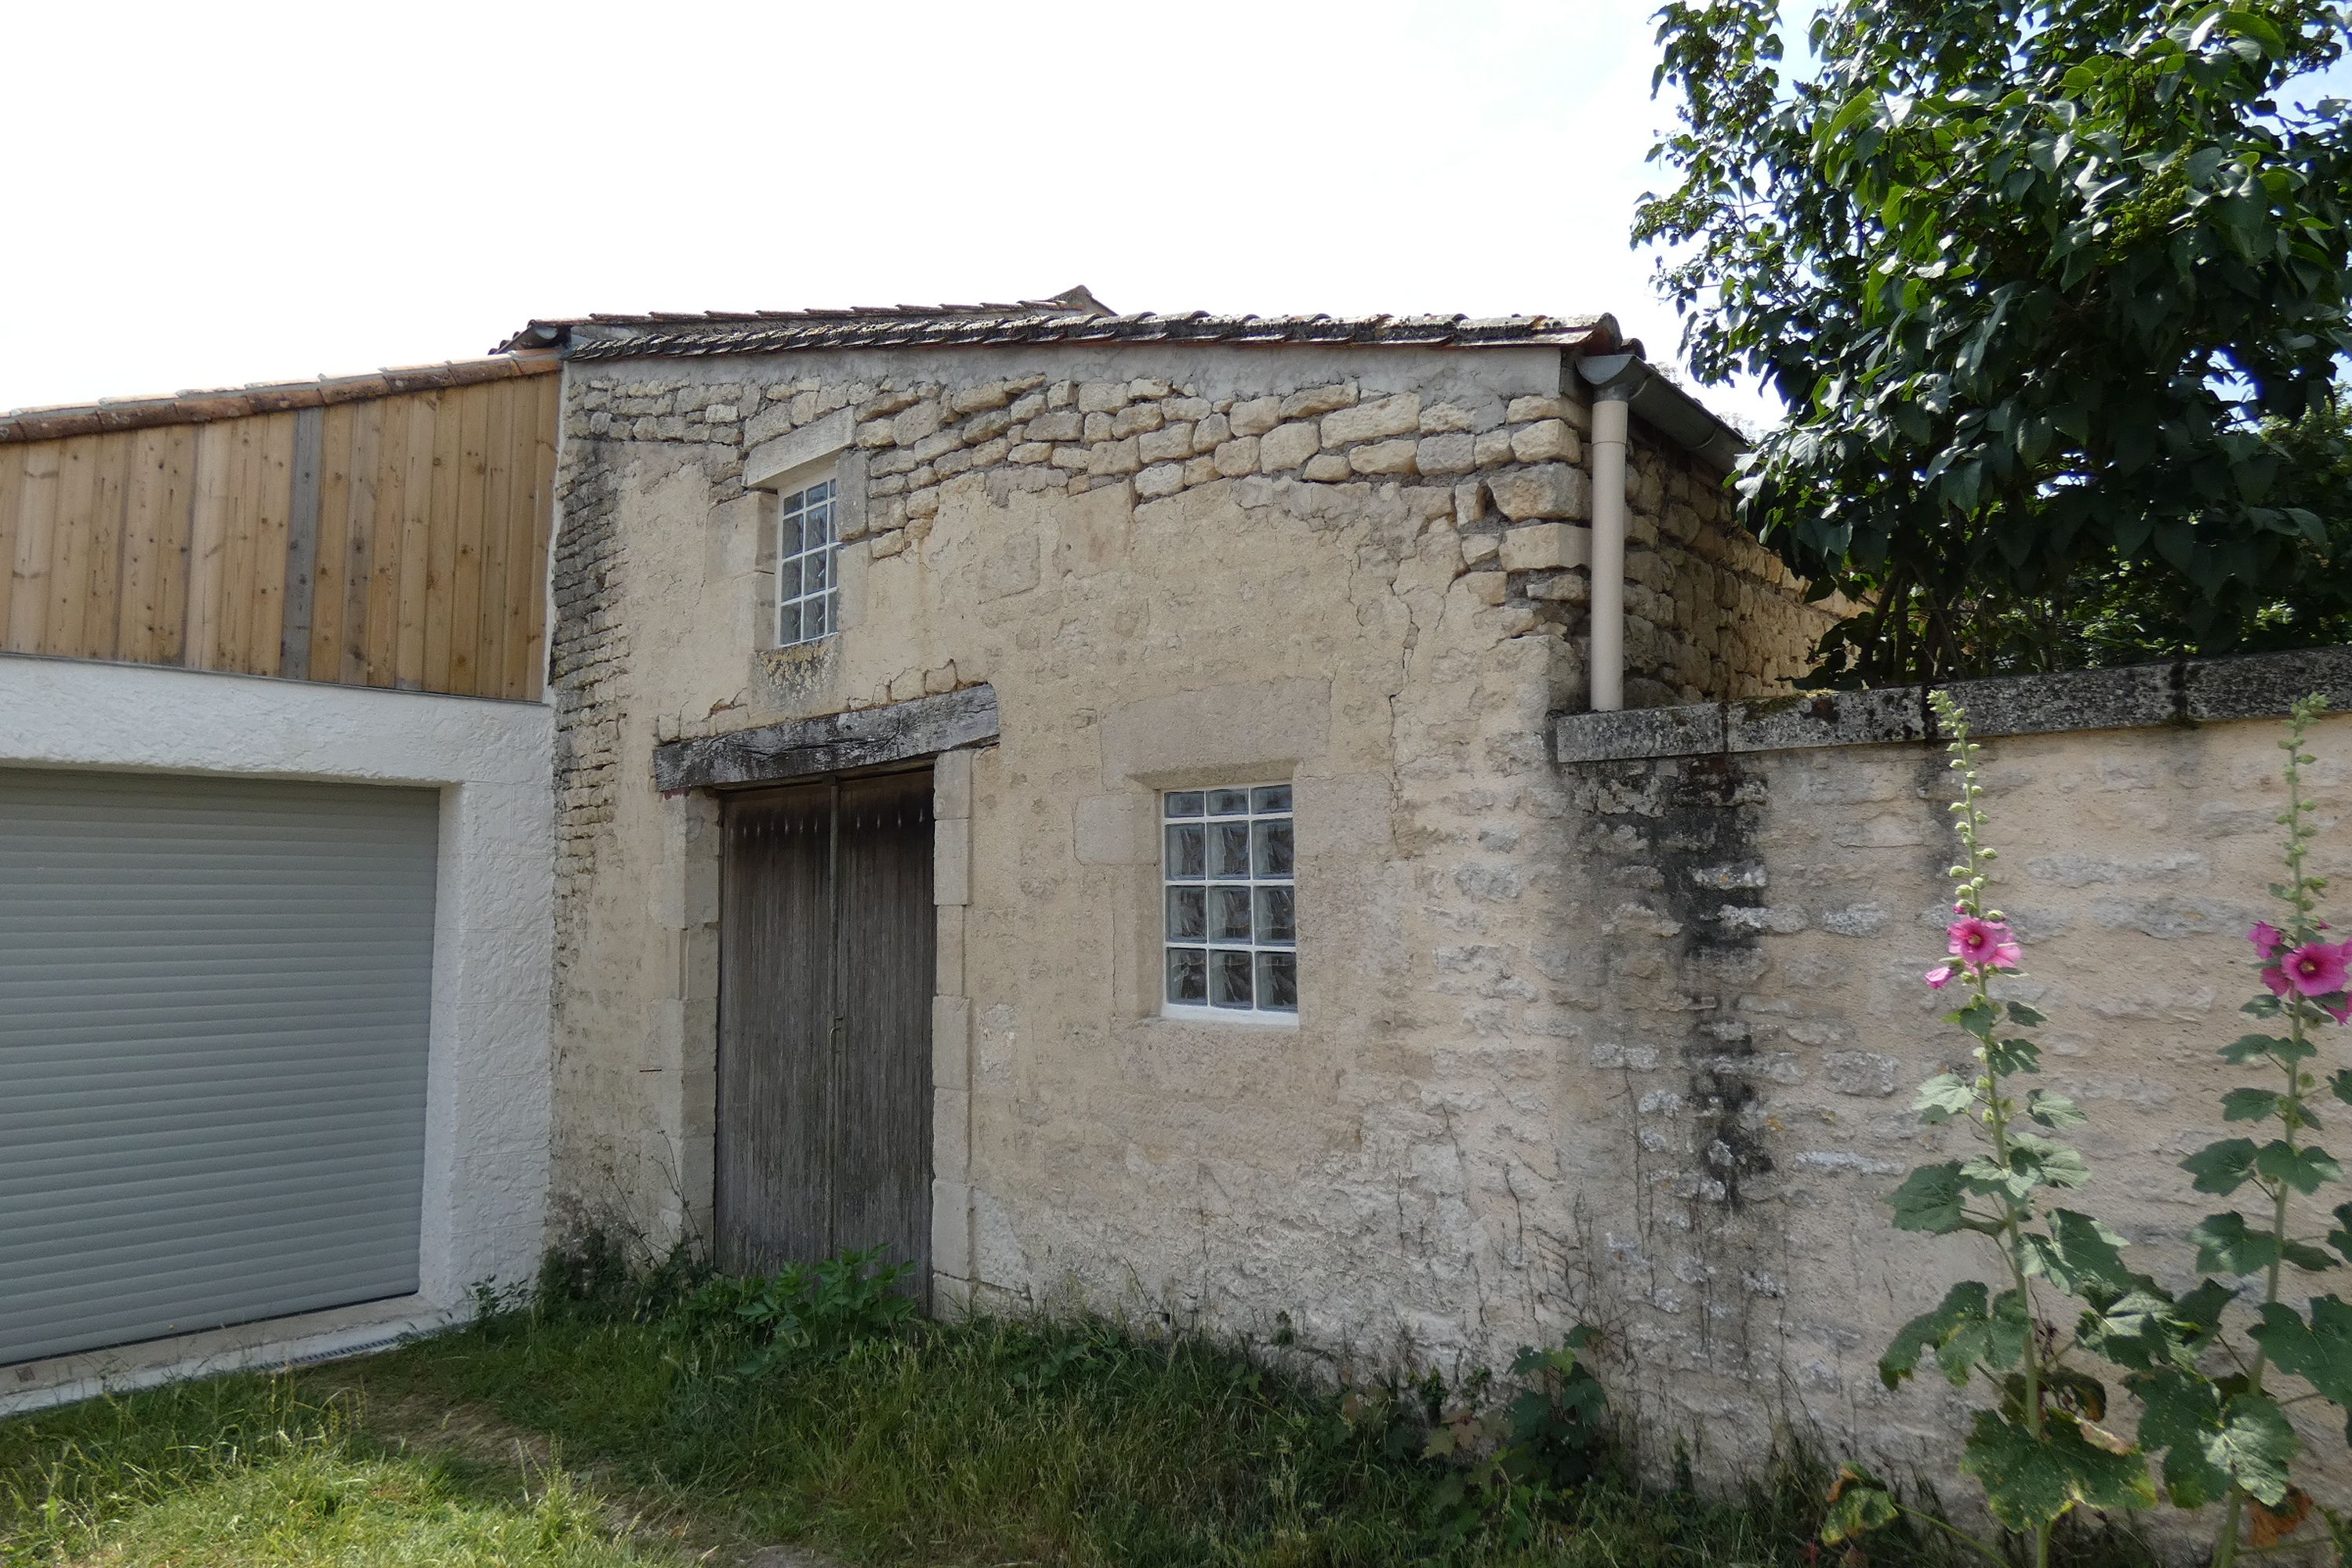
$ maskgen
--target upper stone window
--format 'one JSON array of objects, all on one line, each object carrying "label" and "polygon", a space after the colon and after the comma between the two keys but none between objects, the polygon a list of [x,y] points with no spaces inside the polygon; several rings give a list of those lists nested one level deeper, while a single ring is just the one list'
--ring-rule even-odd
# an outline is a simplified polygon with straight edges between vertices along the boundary
[{"label": "upper stone window", "polygon": [[1163,794],[1165,1012],[1176,1016],[1260,1016],[1289,1022],[1298,1015],[1297,942],[1292,787],[1280,784],[1169,792]]},{"label": "upper stone window", "polygon": [[776,552],[776,646],[784,647],[814,641],[832,634],[838,626],[838,546],[835,536],[836,480],[831,474],[781,495],[778,510],[778,539]]}]

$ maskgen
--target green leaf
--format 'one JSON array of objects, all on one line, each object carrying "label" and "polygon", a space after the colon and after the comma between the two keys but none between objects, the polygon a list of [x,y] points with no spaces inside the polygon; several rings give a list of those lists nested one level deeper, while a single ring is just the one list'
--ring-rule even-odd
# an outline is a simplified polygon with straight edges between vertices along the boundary
[{"label": "green leaf", "polygon": [[2336,1206],[2333,1213],[2337,1224],[2327,1235],[2326,1242],[2352,1261],[2352,1203]]},{"label": "green leaf", "polygon": [[2046,1016],[2027,1003],[2012,1000],[2004,1004],[2005,1010],[2011,1021],[2021,1026],[2029,1026],[2042,1025],[2048,1022]]},{"label": "green leaf", "polygon": [[1922,1352],[1932,1352],[1942,1373],[1954,1386],[1964,1386],[1979,1363],[1996,1373],[2021,1364],[2030,1331],[2023,1300],[2014,1290],[1989,1300],[1987,1288],[1979,1281],[1964,1281],[1952,1287],[1937,1309],[1905,1324],[1882,1357],[1878,1368],[1883,1384],[1891,1390],[1916,1373]]},{"label": "green leaf", "polygon": [[2024,1037],[2013,1037],[1987,1042],[1980,1051],[1991,1072],[2004,1076],[2039,1073],[2041,1055],[2039,1047]]},{"label": "green leaf", "polygon": [[2308,1322],[2287,1305],[2268,1302],[2261,1310],[2261,1322],[2249,1330],[2250,1336],[2261,1344],[2279,1369],[2306,1381],[2316,1391],[2339,1406],[2352,1409],[2352,1307],[2331,1295],[2312,1299]]},{"label": "green leaf", "polygon": [[1818,1532],[1821,1542],[1831,1546],[1848,1541],[1895,1521],[1900,1511],[1888,1487],[1868,1472],[1848,1464],[1842,1468],[1827,1496],[1828,1506]]},{"label": "green leaf", "polygon": [[2225,1311],[2236,1300],[2237,1293],[2232,1286],[2220,1280],[2207,1279],[2193,1290],[2177,1300],[2169,1315],[2173,1331],[2179,1336],[2185,1366],[2204,1351],[2221,1331]]},{"label": "green leaf", "polygon": [[1896,1228],[1941,1235],[1965,1228],[1966,1218],[1962,1205],[1964,1192],[1958,1161],[1916,1168],[1887,1200],[1894,1210],[1893,1223]]},{"label": "green leaf", "polygon": [[2228,1492],[2231,1478],[2214,1464],[2206,1450],[2207,1438],[2221,1429],[2221,1399],[2210,1381],[2183,1371],[2167,1371],[2149,1377],[2131,1379],[2130,1387],[2143,1408],[2137,1434],[2145,1449],[2164,1456],[2160,1472],[2168,1499],[2177,1507],[2193,1510]]},{"label": "green leaf", "polygon": [[1969,1110],[1975,1103],[1976,1092],[1974,1083],[1948,1073],[1936,1076],[1920,1085],[1912,1103],[1912,1109],[1919,1112],[1923,1122],[1935,1126]]},{"label": "green leaf", "polygon": [[2180,1163],[2180,1167],[2196,1177],[2193,1186],[2198,1191],[2226,1196],[2248,1182],[2253,1172],[2255,1147],[2252,1140],[2240,1138],[2214,1142]]},{"label": "green leaf", "polygon": [[2341,1167],[2323,1150],[2315,1145],[2294,1146],[2281,1139],[2265,1144],[2255,1153],[2254,1171],[2273,1185],[2283,1184],[2305,1195],[2316,1191],[2323,1183],[2341,1180]]},{"label": "green leaf", "polygon": [[2274,1037],[2260,1034],[2246,1034],[2222,1048],[2221,1054],[2225,1061],[2232,1065],[2244,1065],[2250,1061],[2268,1060],[2277,1048],[2288,1042]]},{"label": "green leaf", "polygon": [[2330,1076],[2329,1084],[2331,1090],[2339,1100],[2352,1105],[2352,1069],[2340,1069]]},{"label": "green leaf", "polygon": [[2095,1288],[2084,1293],[2091,1304],[2080,1316],[2074,1331],[2078,1344],[2094,1354],[2131,1371],[2152,1373],[2183,1360],[2193,1361],[2194,1352],[2184,1353],[2184,1342],[2193,1329],[2179,1322],[2173,1300],[2150,1281],[2141,1279],[2119,1294]]},{"label": "green leaf", "polygon": [[2230,1121],[2255,1121],[2268,1119],[2275,1114],[2280,1097],[2276,1091],[2250,1088],[2230,1089],[2223,1100],[2224,1120]]},{"label": "green leaf", "polygon": [[2278,1404],[2265,1395],[2245,1391],[2230,1397],[2223,1405],[2220,1430],[2208,1437],[2204,1450],[2211,1463],[2265,1505],[2275,1506],[2284,1498],[2289,1479],[2289,1466],[2302,1447]]},{"label": "green leaf", "polygon": [[2209,1216],[2190,1230],[2190,1239],[2198,1244],[2198,1267],[2241,1277],[2265,1271],[2275,1259],[2306,1271],[2318,1272],[2336,1267],[2335,1258],[2315,1247],[2290,1239],[2282,1244],[2270,1231],[2252,1229],[2239,1213],[2225,1213]]},{"label": "green leaf", "polygon": [[1999,1021],[1999,1011],[1989,999],[1979,997],[1972,1000],[1963,1007],[1947,1016],[1947,1020],[1988,1043],[1992,1040],[1992,1033]]},{"label": "green leaf", "polygon": [[2139,1280],[2120,1256],[2127,1239],[2091,1216],[2070,1210],[2052,1210],[2049,1234],[2028,1232],[2026,1236],[2028,1273],[2044,1275],[2071,1293],[2080,1295],[2091,1288],[2117,1292],[2131,1290]]},{"label": "green leaf", "polygon": [[2152,1506],[2157,1499],[2142,1455],[2059,1410],[2045,1413],[2043,1436],[2039,1440],[2021,1424],[1990,1410],[1979,1412],[1966,1444],[1959,1468],[1984,1486],[1988,1506],[2002,1525],[2024,1532],[2057,1520],[2078,1505],[2110,1510]]},{"label": "green leaf", "polygon": [[2083,1124],[2088,1118],[2070,1099],[2048,1090],[2035,1089],[2027,1096],[2027,1115],[2038,1124],[2053,1129]]},{"label": "green leaf", "polygon": [[2132,1380],[2132,1389],[2142,1404],[2139,1438],[2147,1450],[2165,1454],[2162,1473],[2167,1492],[2176,1506],[2193,1510],[2225,1494],[2234,1482],[2266,1505],[2275,1505],[2286,1493],[2289,1466],[2301,1446],[2277,1404],[2264,1395],[2242,1390],[2226,1397],[2213,1382],[2185,1369]]}]

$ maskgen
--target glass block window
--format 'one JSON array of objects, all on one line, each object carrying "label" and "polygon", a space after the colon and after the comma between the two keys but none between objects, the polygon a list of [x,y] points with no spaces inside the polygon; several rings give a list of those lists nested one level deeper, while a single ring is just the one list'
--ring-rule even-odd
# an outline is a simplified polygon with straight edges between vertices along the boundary
[{"label": "glass block window", "polygon": [[838,587],[835,526],[835,482],[829,477],[781,497],[776,574],[777,619],[776,646],[784,647],[820,639],[837,629]]},{"label": "glass block window", "polygon": [[1296,1016],[1298,1007],[1294,829],[1290,784],[1166,792],[1163,795],[1164,998],[1169,1011]]}]

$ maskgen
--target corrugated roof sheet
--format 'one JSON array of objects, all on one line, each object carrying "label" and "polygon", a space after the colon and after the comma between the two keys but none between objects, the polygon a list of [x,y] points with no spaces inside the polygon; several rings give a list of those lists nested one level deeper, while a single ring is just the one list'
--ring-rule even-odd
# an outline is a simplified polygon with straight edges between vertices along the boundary
[{"label": "corrugated roof sheet", "polygon": [[504,349],[554,345],[574,360],[784,353],[823,349],[981,346],[1045,343],[1446,346],[1550,345],[1606,353],[1626,346],[1611,316],[1281,316],[1111,312],[1081,286],[1052,299],[981,305],[902,306],[824,310],[597,315],[532,322],[500,346]]}]

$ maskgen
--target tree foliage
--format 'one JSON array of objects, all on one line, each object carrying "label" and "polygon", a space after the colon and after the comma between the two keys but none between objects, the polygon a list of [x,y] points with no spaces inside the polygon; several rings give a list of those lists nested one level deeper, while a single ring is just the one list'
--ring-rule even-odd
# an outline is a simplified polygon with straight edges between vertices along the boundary
[{"label": "tree foliage", "polygon": [[1738,482],[1742,520],[1823,595],[1841,590],[1862,607],[1823,640],[1821,679],[1878,682],[2327,638],[2352,627],[2352,458],[2336,383],[2338,357],[2352,350],[2346,279],[2352,254],[2352,131],[2340,100],[2297,110],[2294,98],[2344,49],[2347,13],[2330,0],[1827,0],[1811,25],[1811,70],[1788,68],[1780,0],[1668,0],[1661,11],[1659,86],[1680,90],[1680,124],[1653,153],[1681,182],[1640,206],[1635,238],[1663,247],[1661,287],[1683,313],[1693,369],[1708,383],[1753,373],[1780,395],[1790,417],[1761,440]]}]

